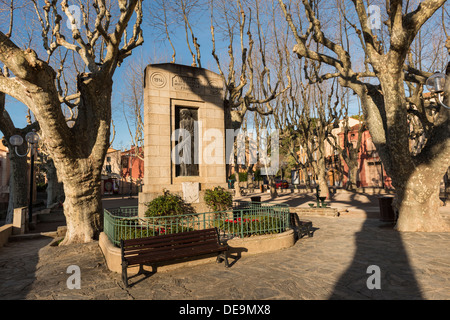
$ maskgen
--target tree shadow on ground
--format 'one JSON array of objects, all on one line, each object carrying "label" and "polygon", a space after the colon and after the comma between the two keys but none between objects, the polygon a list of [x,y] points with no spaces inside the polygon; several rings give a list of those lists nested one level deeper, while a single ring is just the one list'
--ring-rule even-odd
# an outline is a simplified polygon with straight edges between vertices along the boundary
[{"label": "tree shadow on ground", "polygon": [[393,229],[394,223],[384,223],[376,219],[366,219],[363,224],[360,231],[355,234],[355,245],[356,249],[351,264],[343,274],[339,278],[329,299],[333,300],[346,299],[403,300],[413,300],[424,299],[410,263],[409,259],[402,240],[401,233]]},{"label": "tree shadow on ground", "polygon": [[49,244],[53,239],[48,237],[44,237],[40,239],[16,241],[7,243],[4,247],[0,248],[0,300],[21,300],[26,299],[30,286],[34,283],[36,276],[37,265],[39,261],[39,250]]},{"label": "tree shadow on ground", "polygon": [[[419,300],[424,298],[410,262],[407,252],[402,239],[402,233],[394,230],[394,223],[381,221],[379,213],[372,213],[366,212],[361,228],[355,233],[353,238],[355,250],[349,266],[338,278],[329,297],[330,300],[363,300],[367,299],[380,300]],[[331,201],[333,206],[339,207],[341,205],[345,207],[350,205],[355,208],[362,210],[379,206],[378,195],[356,193],[347,193],[347,197],[333,197]],[[287,204],[293,207],[316,201],[313,193],[295,194],[295,196],[280,194],[275,202]],[[379,282],[376,281],[377,274],[369,266],[375,266],[379,268]],[[371,289],[369,287],[379,283],[380,289],[375,288]],[[345,219],[344,216],[336,219]]]},{"label": "tree shadow on ground", "polygon": [[[330,198],[325,200],[329,207],[345,208],[348,207],[355,207],[359,209],[364,209],[379,206],[378,199],[381,196],[385,196],[385,194],[371,194],[355,192],[345,191],[345,193],[341,192],[335,192]],[[291,207],[299,207],[297,206],[307,207],[307,203],[316,204],[317,202],[317,198],[315,192],[294,193],[288,192],[286,193],[280,193],[275,199],[265,200],[275,203],[285,204]],[[252,196],[257,194],[248,195],[248,200]]]}]

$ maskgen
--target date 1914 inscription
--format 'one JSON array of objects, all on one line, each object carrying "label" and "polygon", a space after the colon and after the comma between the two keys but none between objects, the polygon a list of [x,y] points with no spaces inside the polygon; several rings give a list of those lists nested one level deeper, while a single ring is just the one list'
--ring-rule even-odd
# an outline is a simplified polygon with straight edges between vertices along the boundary
[{"label": "date 1914 inscription", "polygon": [[158,88],[163,88],[166,84],[166,79],[162,74],[158,72],[155,72],[151,75],[150,80],[152,85]]}]

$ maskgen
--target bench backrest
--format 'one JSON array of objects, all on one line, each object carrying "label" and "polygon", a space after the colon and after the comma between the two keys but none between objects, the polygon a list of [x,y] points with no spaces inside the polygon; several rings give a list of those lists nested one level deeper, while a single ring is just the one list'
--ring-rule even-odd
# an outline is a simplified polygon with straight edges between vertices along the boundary
[{"label": "bench backrest", "polygon": [[122,255],[132,255],[146,250],[159,251],[164,251],[174,247],[175,245],[177,248],[184,247],[190,247],[198,245],[213,244],[220,245],[217,228],[209,228],[211,229],[198,230],[173,234],[169,234],[149,237],[136,239],[121,240]]},{"label": "bench backrest", "polygon": [[300,224],[298,214],[295,212],[290,212],[290,221],[291,227],[299,226]]}]

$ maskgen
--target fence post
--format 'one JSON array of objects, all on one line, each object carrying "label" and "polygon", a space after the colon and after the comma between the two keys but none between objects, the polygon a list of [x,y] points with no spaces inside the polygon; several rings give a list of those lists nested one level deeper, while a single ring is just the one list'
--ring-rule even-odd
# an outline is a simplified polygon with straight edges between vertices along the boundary
[{"label": "fence post", "polygon": [[243,211],[241,208],[240,213],[240,237],[243,238],[244,238],[243,225]]},{"label": "fence post", "polygon": [[206,224],[205,217],[206,219],[205,213],[201,214],[203,215],[203,229],[206,229]]}]

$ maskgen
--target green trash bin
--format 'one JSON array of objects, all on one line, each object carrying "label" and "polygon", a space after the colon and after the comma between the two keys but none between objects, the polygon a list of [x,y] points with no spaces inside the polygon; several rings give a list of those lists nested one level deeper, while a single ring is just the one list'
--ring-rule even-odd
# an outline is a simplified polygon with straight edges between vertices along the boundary
[{"label": "green trash bin", "polygon": [[250,201],[255,202],[261,202],[261,196],[253,196],[249,198],[252,200]]},{"label": "green trash bin", "polygon": [[394,197],[392,196],[381,196],[383,197],[379,197],[380,217],[380,221],[387,222],[395,222],[396,220],[396,215],[392,206],[392,204]]}]

